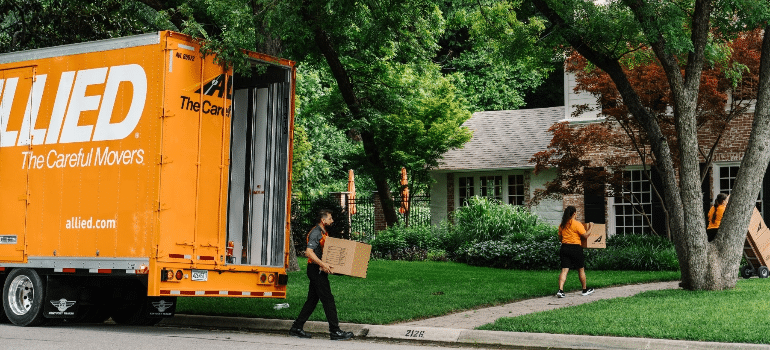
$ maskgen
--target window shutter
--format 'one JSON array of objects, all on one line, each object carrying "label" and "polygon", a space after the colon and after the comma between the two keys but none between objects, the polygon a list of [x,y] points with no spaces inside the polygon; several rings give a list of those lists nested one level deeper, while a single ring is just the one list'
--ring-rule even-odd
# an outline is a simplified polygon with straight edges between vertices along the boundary
[{"label": "window shutter", "polygon": [[[605,199],[603,189],[605,184],[598,184],[601,186],[590,186],[586,180],[586,185],[584,185],[584,210],[585,222],[590,222],[602,224],[606,224],[605,207]],[[587,181],[591,176],[588,174],[602,171],[604,168],[586,168],[585,171]]]}]

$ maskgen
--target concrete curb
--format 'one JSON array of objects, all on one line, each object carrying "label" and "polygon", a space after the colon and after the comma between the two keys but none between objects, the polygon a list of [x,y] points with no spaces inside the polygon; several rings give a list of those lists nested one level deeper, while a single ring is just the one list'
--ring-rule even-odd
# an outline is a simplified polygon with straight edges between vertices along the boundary
[{"label": "concrete curb", "polygon": [[[357,338],[421,341],[457,344],[480,345],[498,345],[531,349],[551,349],[555,347],[561,349],[626,349],[630,350],[647,349],[677,350],[682,349],[711,349],[718,350],[729,349],[752,350],[759,349],[770,350],[769,345],[725,343],[618,337],[509,332],[395,325],[370,325],[345,323],[340,325],[343,330],[353,332]],[[292,320],[267,319],[236,317],[185,315],[179,314],[172,318],[164,319],[159,325],[163,326],[214,329],[228,329],[256,331],[287,334],[292,324]],[[309,321],[304,328],[306,332],[313,333],[315,338],[327,337],[329,325],[325,322]]]}]

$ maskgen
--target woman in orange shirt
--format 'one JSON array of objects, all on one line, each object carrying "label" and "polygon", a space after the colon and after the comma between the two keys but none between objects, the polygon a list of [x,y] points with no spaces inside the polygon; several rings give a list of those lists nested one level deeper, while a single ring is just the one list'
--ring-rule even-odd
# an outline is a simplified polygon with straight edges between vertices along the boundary
[{"label": "woman in orange shirt", "polygon": [[559,277],[559,289],[556,296],[560,298],[567,297],[563,290],[567,275],[570,268],[578,269],[579,277],[582,287],[582,295],[587,296],[594,292],[594,288],[587,288],[585,270],[585,265],[583,251],[581,244],[581,238],[588,238],[589,235],[587,231],[593,224],[589,223],[585,226],[575,219],[576,215],[576,208],[573,206],[568,206],[565,210],[563,216],[558,232],[559,239],[562,243],[560,250],[561,270]]},{"label": "woman in orange shirt", "polygon": [[707,217],[708,221],[707,232],[708,240],[709,242],[713,241],[716,236],[719,227],[727,204],[729,199],[727,194],[719,193],[716,198],[714,204],[710,209]]}]

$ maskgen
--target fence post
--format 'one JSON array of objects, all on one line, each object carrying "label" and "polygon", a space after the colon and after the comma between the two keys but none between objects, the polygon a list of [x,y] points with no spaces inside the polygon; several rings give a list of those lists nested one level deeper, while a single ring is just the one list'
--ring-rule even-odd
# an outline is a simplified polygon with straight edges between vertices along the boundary
[{"label": "fence post", "polygon": [[378,192],[373,192],[374,210],[374,229],[375,233],[381,231],[385,230],[387,227],[386,221],[384,215],[384,210],[383,210]]}]

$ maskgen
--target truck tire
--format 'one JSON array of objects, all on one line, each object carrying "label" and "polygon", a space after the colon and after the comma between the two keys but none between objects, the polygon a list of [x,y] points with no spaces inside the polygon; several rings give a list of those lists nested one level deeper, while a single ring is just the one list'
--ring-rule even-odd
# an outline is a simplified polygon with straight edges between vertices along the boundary
[{"label": "truck tire", "polygon": [[[0,324],[10,323],[5,313],[5,310],[1,301],[0,303]],[[4,286],[5,280],[6,275],[0,275],[0,287]],[[2,292],[0,292],[0,297],[2,297]]]},{"label": "truck tire", "polygon": [[45,286],[44,282],[35,270],[24,268],[12,270],[7,277],[3,289],[3,308],[9,320],[14,324],[20,326],[35,326],[42,325],[46,320],[43,316],[43,309]]}]

